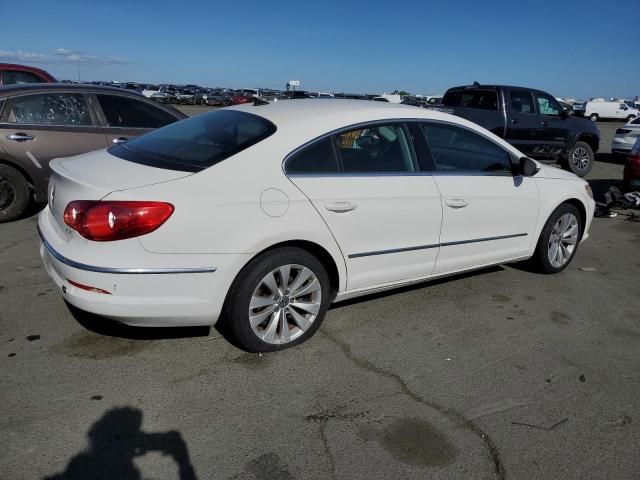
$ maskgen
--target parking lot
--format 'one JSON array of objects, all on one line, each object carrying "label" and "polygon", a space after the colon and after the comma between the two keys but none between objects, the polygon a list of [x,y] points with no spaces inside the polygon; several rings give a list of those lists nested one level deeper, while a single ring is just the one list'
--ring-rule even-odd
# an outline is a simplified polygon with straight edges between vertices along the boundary
[{"label": "parking lot", "polygon": [[[0,227],[0,406],[0,479],[65,478],[126,478],[134,467],[147,479],[498,479],[637,479],[640,468],[640,313],[640,224],[622,216],[594,220],[590,235],[567,270],[556,276],[535,275],[516,265],[496,267],[332,306],[318,334],[299,347],[272,354],[247,354],[228,343],[215,329],[129,329],[68,309],[41,265],[35,215]],[[588,179],[598,197],[611,185],[619,185],[623,167],[612,159],[609,149],[617,123],[600,123],[602,149]],[[182,107],[189,115],[207,111],[207,107]]]}]

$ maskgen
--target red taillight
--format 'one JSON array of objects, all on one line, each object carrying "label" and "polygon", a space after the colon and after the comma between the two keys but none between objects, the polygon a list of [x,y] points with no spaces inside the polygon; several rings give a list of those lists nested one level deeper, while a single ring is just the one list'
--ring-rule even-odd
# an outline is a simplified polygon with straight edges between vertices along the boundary
[{"label": "red taillight", "polygon": [[70,202],[67,206],[64,213],[64,222],[85,238],[95,241],[109,241],[120,240],[145,235],[159,228],[172,214],[175,207],[169,203],[159,202],[131,201],[94,201],[80,200]]}]

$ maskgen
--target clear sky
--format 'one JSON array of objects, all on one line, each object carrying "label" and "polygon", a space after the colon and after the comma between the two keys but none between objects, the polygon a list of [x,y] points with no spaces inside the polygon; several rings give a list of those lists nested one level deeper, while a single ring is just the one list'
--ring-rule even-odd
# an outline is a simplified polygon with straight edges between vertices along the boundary
[{"label": "clear sky", "polygon": [[193,83],[209,86],[284,88],[286,80],[301,80],[301,89],[371,93],[404,89],[413,93],[432,94],[443,93],[449,86],[478,82],[515,84],[543,89],[557,96],[584,98],[598,96],[633,97],[640,94],[640,0],[489,0],[479,1],[455,0],[355,1],[293,2],[215,1],[27,0],[0,0],[0,61],[32,64],[45,68],[60,79],[76,79],[78,62],[82,80],[109,80],[174,83]]}]

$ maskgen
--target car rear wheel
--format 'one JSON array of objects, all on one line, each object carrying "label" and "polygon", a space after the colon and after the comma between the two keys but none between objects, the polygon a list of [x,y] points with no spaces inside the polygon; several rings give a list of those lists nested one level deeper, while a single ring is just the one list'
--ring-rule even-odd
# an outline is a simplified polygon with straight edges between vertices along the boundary
[{"label": "car rear wheel", "polygon": [[594,113],[595,114],[591,114],[589,118],[590,120],[595,122],[598,121],[599,117],[599,115]]},{"label": "car rear wheel", "polygon": [[0,223],[11,221],[20,217],[28,207],[30,200],[30,190],[27,181],[21,173],[8,165],[0,164]]},{"label": "car rear wheel", "polygon": [[566,203],[561,205],[551,214],[542,231],[534,254],[530,262],[535,270],[548,274],[559,273],[569,265],[577,250],[583,231],[581,216],[577,208],[573,205]]},{"label": "car rear wheel", "polygon": [[564,167],[571,172],[581,177],[585,176],[590,172],[593,167],[595,157],[591,146],[585,142],[579,141],[569,150]]},{"label": "car rear wheel", "polygon": [[224,329],[229,333],[233,342],[250,352],[264,352],[280,350],[300,344],[310,338],[321,325],[330,302],[330,282],[325,268],[317,258],[305,250],[295,247],[284,247],[267,252],[251,261],[240,273],[231,287],[222,320]]}]

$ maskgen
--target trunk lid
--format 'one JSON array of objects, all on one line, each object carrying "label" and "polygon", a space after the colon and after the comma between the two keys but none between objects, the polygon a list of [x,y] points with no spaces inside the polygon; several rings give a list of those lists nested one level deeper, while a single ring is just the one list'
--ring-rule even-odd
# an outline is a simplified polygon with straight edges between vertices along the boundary
[{"label": "trunk lid", "polygon": [[188,176],[194,173],[163,169],[142,165],[118,158],[103,150],[71,157],[53,160],[49,165],[52,173],[49,183],[47,199],[54,225],[59,234],[67,241],[71,239],[73,232],[65,225],[63,216],[66,207],[72,200],[99,200],[115,191],[121,191],[171,181]]}]

